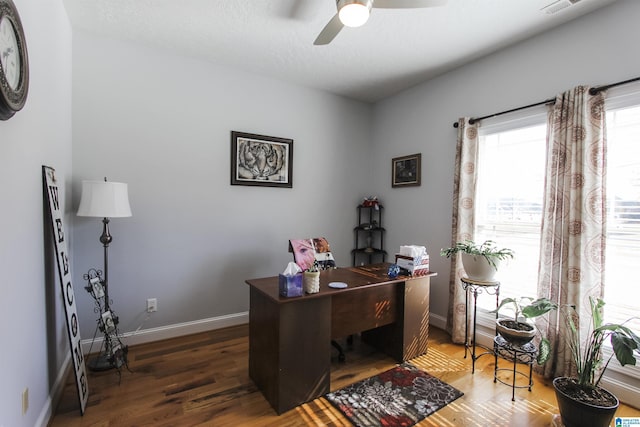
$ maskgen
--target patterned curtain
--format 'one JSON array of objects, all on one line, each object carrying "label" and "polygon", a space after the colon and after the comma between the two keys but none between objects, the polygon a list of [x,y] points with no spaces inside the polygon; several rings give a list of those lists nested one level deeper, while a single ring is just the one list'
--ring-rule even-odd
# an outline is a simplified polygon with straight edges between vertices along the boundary
[{"label": "patterned curtain", "polygon": [[[474,205],[477,175],[478,141],[477,123],[473,125],[469,124],[469,118],[460,118],[458,122],[458,132],[456,149],[455,170],[453,196],[453,211],[452,246],[457,242],[473,239],[475,226]],[[465,343],[465,293],[462,289],[460,280],[464,272],[459,255],[455,257],[451,265],[449,288],[449,304],[447,320],[447,329],[451,334],[454,343]]]},{"label": "patterned curtain", "polygon": [[[581,334],[585,336],[589,321],[589,296],[603,297],[605,238],[605,158],[606,154],[604,96],[602,92],[594,96],[589,95],[587,87],[579,86],[557,96],[549,114],[548,124],[545,185],[538,285],[538,296],[548,298],[562,305],[575,305],[579,313]],[[575,374],[570,351],[564,340],[564,324],[560,312],[552,312],[548,322],[539,322],[538,326],[552,344],[552,359],[538,370],[548,378]]]}]

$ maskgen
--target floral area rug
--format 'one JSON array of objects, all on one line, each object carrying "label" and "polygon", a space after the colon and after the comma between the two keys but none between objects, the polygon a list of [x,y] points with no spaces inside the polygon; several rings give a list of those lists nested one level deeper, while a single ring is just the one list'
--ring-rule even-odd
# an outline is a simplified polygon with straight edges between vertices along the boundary
[{"label": "floral area rug", "polygon": [[385,372],[350,385],[342,389],[326,394],[325,397],[349,419],[356,427],[382,426],[387,427],[408,427],[414,425],[436,411],[463,395],[460,391],[414,366],[406,362]]}]

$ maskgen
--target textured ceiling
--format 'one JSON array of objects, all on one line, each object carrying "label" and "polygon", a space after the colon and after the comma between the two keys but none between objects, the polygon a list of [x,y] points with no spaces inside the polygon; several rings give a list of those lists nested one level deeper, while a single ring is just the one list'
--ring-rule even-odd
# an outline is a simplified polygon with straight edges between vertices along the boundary
[{"label": "textured ceiling", "polygon": [[64,0],[73,28],[101,35],[153,45],[220,64],[369,102],[375,102],[472,60],[552,28],[616,0],[583,0],[555,14],[545,14],[541,9],[557,0],[449,0],[445,6],[422,9],[373,9],[369,21],[361,28],[344,28],[331,44],[324,46],[313,46],[314,39],[336,12],[335,0]]}]

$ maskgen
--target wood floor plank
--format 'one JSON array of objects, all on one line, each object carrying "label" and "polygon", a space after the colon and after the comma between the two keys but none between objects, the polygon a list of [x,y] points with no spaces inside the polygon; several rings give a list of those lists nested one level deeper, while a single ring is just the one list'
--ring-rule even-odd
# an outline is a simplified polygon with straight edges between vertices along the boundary
[{"label": "wood floor plank", "polygon": [[[73,374],[68,379],[61,400],[50,423],[50,427],[204,426],[229,427],[288,427],[311,426],[347,427],[352,424],[324,398],[314,400],[278,416],[248,376],[248,326],[241,325],[229,328],[131,347],[129,351],[129,371],[123,369],[121,380],[115,372],[89,372],[90,393],[85,416],[80,415]],[[418,427],[551,426],[551,417],[558,411],[553,389],[549,381],[535,375],[533,390],[516,389],[516,402],[511,402],[511,388],[493,381],[494,360],[492,356],[484,356],[476,361],[476,373],[472,375],[470,359],[464,357],[464,347],[451,343],[447,333],[431,327],[428,354],[411,360],[412,363],[462,391],[466,394],[420,422]],[[336,356],[332,361],[331,389],[335,390],[396,366],[395,361],[356,340],[353,347],[347,350],[347,363],[339,363]],[[616,416],[640,417],[640,410],[622,404]]]}]

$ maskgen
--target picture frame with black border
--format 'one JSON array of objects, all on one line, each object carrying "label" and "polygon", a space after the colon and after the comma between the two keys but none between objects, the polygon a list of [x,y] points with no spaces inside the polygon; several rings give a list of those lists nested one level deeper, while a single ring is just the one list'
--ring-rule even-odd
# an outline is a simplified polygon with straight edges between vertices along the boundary
[{"label": "picture frame with black border", "polygon": [[421,153],[420,153],[399,157],[397,157],[392,159],[392,188],[415,186],[421,186]]},{"label": "picture frame with black border", "polygon": [[235,131],[231,131],[231,185],[258,186],[270,187],[293,188],[293,139],[268,136]]}]

